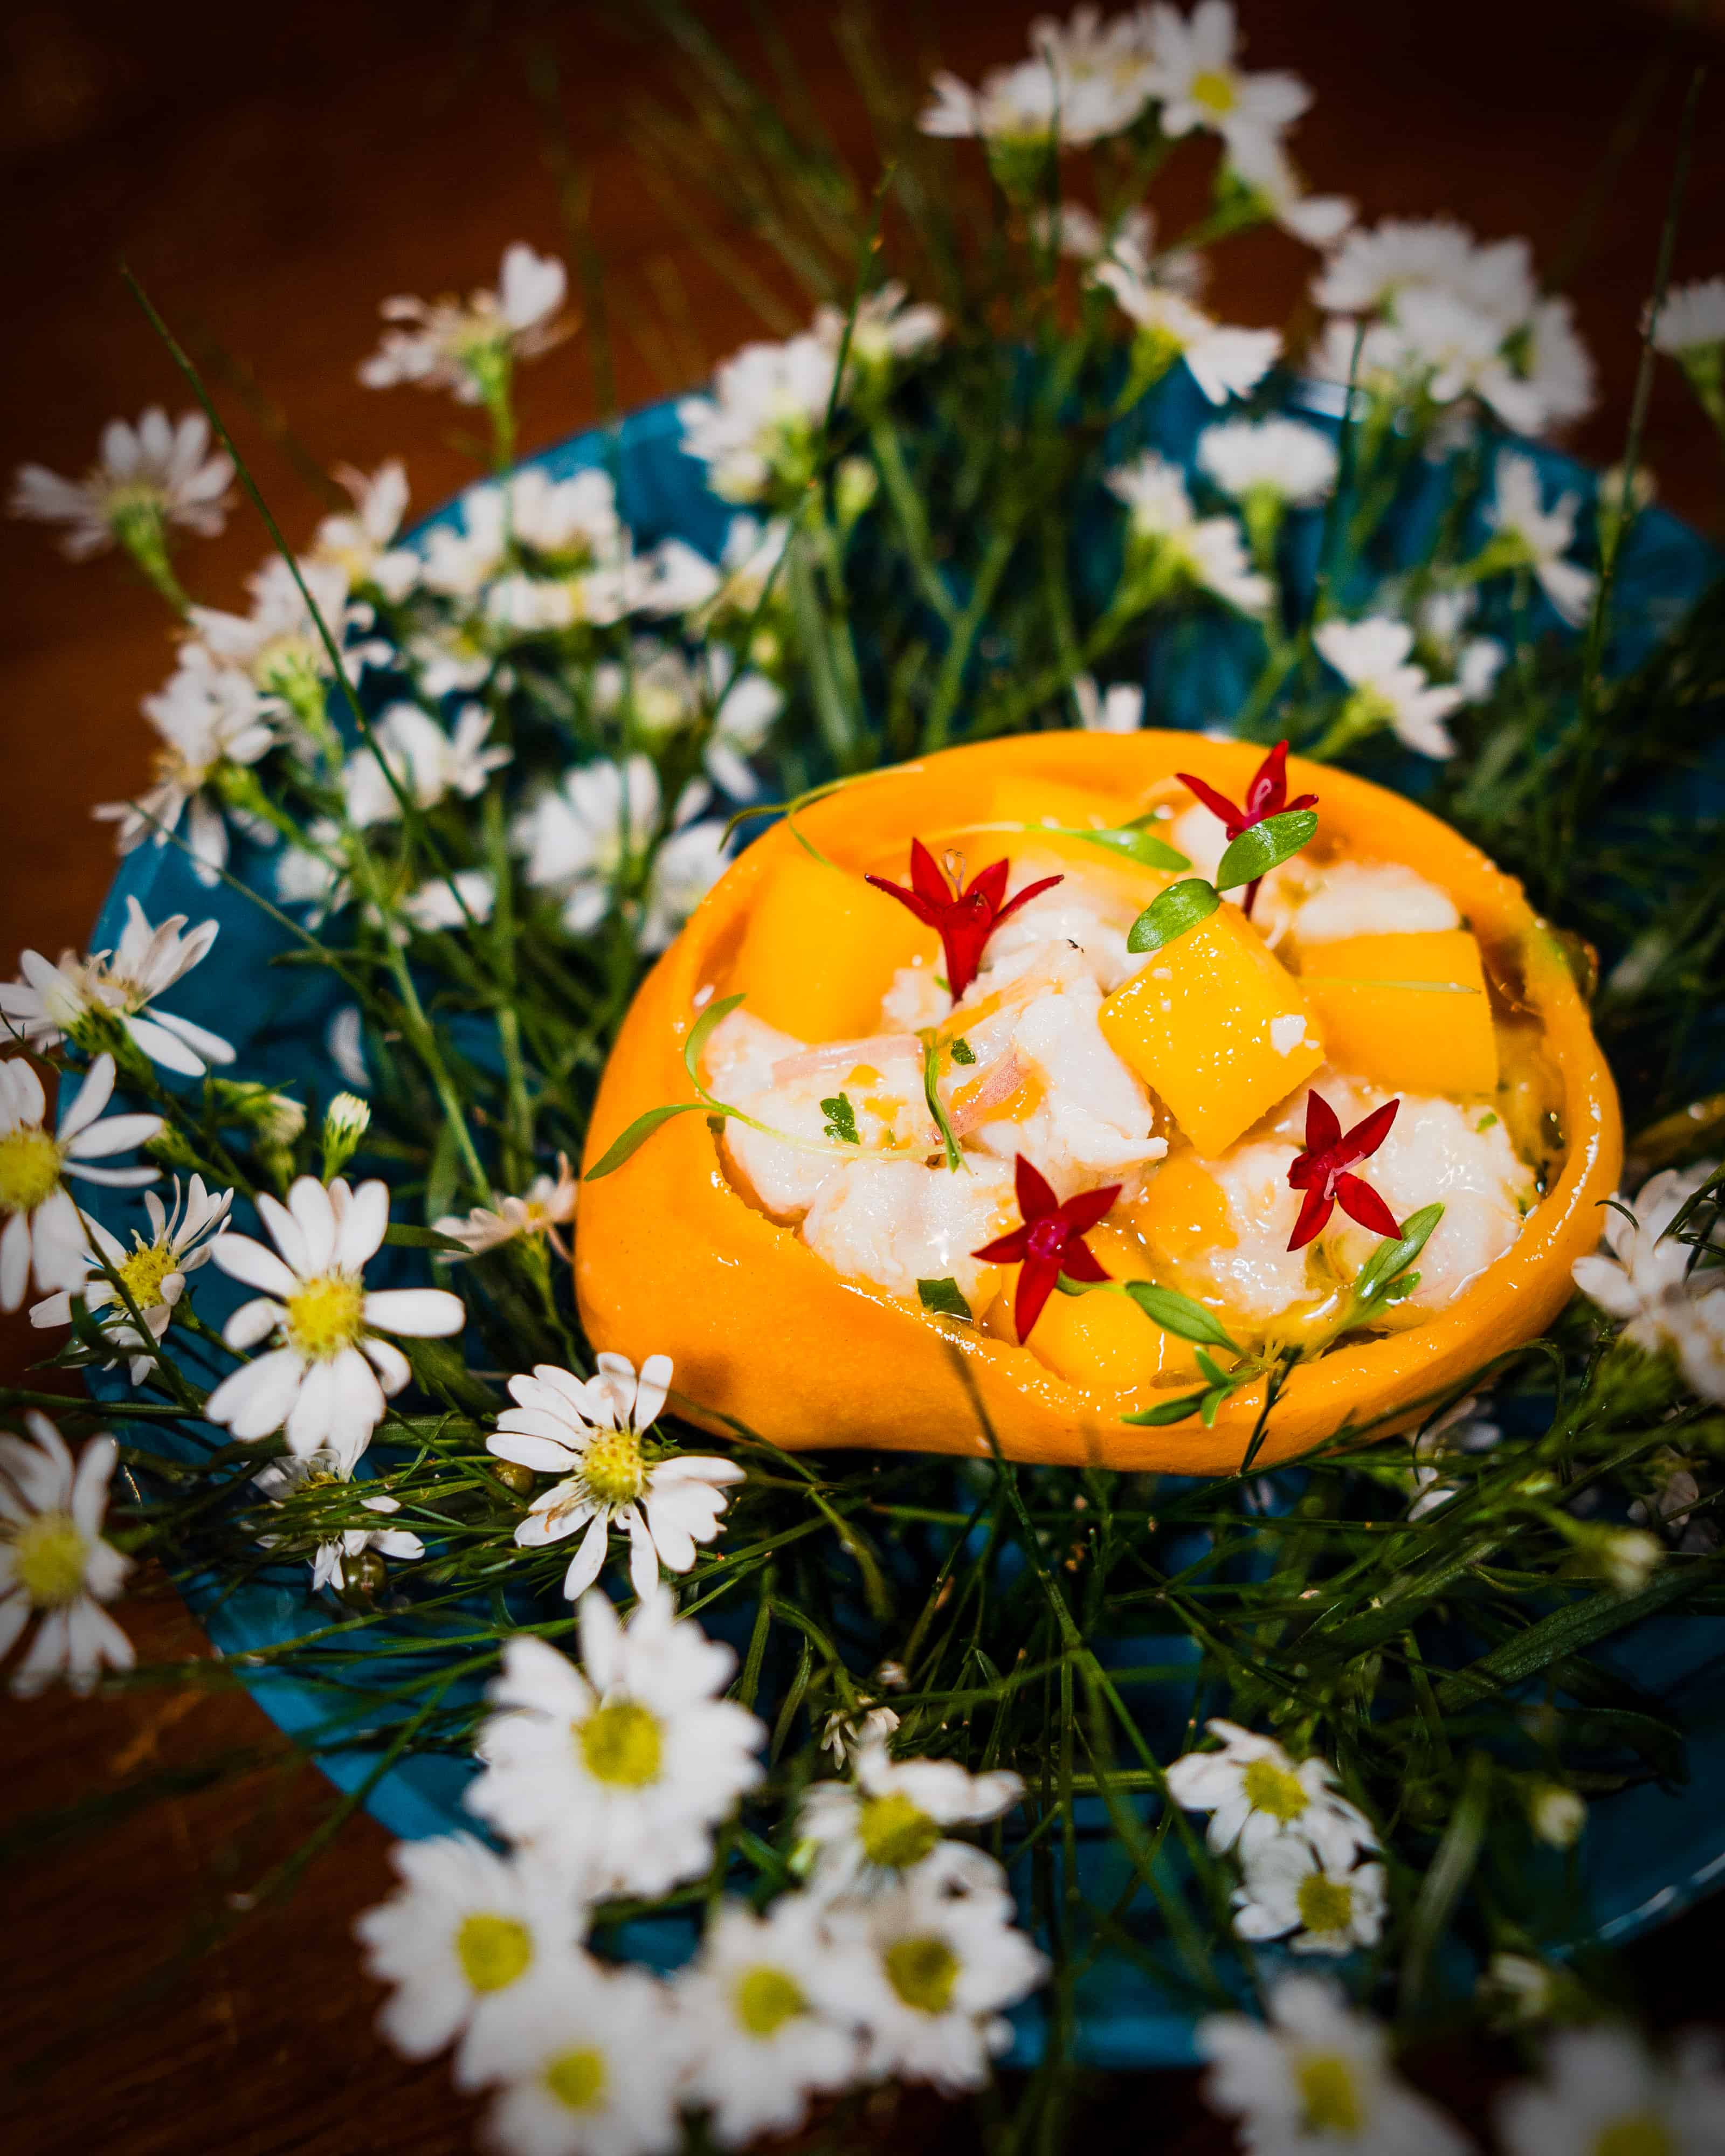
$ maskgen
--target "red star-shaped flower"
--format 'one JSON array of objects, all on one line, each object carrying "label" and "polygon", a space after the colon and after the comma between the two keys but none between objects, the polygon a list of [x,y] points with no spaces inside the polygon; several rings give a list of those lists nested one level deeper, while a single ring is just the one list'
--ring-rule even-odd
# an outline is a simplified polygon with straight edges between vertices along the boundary
[{"label": "red star-shaped flower", "polygon": [[1024,1224],[971,1254],[983,1261],[1021,1264],[1014,1311],[1019,1343],[1025,1342],[1062,1272],[1077,1281],[1100,1282],[1110,1277],[1081,1239],[1109,1212],[1122,1187],[1119,1183],[1079,1194],[1059,1204],[1049,1183],[1021,1153],[1015,1166],[1016,1194]]},{"label": "red star-shaped flower", "polygon": [[1337,1115],[1315,1090],[1308,1094],[1305,1149],[1288,1168],[1289,1186],[1306,1193],[1288,1249],[1294,1251],[1310,1243],[1323,1230],[1337,1202],[1350,1218],[1380,1236],[1396,1238],[1403,1232],[1383,1199],[1368,1183],[1347,1171],[1376,1152],[1387,1135],[1399,1111],[1399,1099],[1388,1101],[1343,1135]]},{"label": "red star-shaped flower", "polygon": [[[1318,797],[1305,793],[1291,801],[1287,798],[1286,773],[1287,742],[1284,739],[1268,753],[1248,787],[1244,808],[1239,808],[1201,778],[1183,771],[1175,774],[1212,813],[1223,821],[1229,842],[1273,815],[1315,806]],[[1245,915],[1250,917],[1260,883],[1255,880],[1246,886],[1241,906]]]},{"label": "red star-shaped flower", "polygon": [[985,945],[994,929],[1034,896],[1064,879],[1057,875],[1027,886],[1003,906],[1010,863],[1003,858],[981,870],[967,886],[947,877],[922,840],[912,839],[911,858],[911,890],[872,874],[865,880],[898,900],[941,937],[950,993],[955,1004],[976,978]]}]

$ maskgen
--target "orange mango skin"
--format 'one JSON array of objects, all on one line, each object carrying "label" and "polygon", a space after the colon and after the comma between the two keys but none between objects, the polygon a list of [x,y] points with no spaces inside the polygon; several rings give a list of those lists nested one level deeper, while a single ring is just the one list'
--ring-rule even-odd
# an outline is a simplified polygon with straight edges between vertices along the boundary
[{"label": "orange mango skin", "polygon": [[[1323,1045],[1300,987],[1235,907],[1227,902],[1152,956],[1149,963],[1105,1000],[1099,1013],[1099,1026],[1110,1047],[1165,1103],[1180,1129],[1206,1156],[1219,1156],[1325,1061]],[[1271,1028],[1278,1019],[1297,1023],[1296,1038],[1285,1055],[1272,1046]]]},{"label": "orange mango skin", "polygon": [[[1471,932],[1460,930],[1368,934],[1317,944],[1301,959],[1301,986],[1321,1019],[1331,1060],[1336,1067],[1406,1091],[1488,1096],[1498,1084],[1498,1055],[1478,944]],[[1385,984],[1428,980],[1440,985],[1435,991]],[[1460,995],[1441,992],[1450,985],[1471,991]]]},{"label": "orange mango skin", "polygon": [[[1121,1414],[1170,1396],[1166,1389],[1095,1394],[1062,1379],[1026,1349],[843,1280],[794,1236],[752,1209],[725,1179],[705,1117],[673,1118],[611,1177],[583,1187],[576,1228],[576,1287],[582,1318],[595,1348],[673,1357],[677,1408],[718,1433],[741,1426],[788,1449],[847,1446],[986,1456],[991,1435],[1006,1456],[1025,1461],[1200,1474],[1233,1472],[1245,1452],[1262,1399],[1257,1386],[1228,1402],[1209,1431],[1196,1419],[1160,1430],[1123,1424]],[[1560,947],[1528,907],[1520,886],[1451,829],[1409,802],[1346,773],[1295,760],[1290,789],[1320,795],[1321,830],[1361,856],[1405,861],[1446,890],[1495,958],[1520,974],[1520,1000],[1537,1013],[1563,1082],[1567,1159],[1513,1248],[1454,1302],[1416,1328],[1333,1353],[1294,1371],[1271,1418],[1260,1459],[1268,1466],[1354,1429],[1404,1429],[1492,1357],[1542,1332],[1569,1297],[1572,1262],[1594,1249],[1621,1163],[1621,1125],[1615,1091]],[[1262,757],[1259,747],[1150,730],[1130,736],[1046,733],[968,746],[880,774],[814,804],[798,819],[813,841],[843,866],[906,854],[911,834],[973,821],[997,780],[1094,788],[1115,821],[1137,812],[1147,788],[1185,767],[1238,799]],[[708,895],[640,989],[604,1072],[588,1132],[589,1164],[646,1108],[690,1096],[680,1055],[699,992],[742,988],[733,964],[752,908],[768,880],[798,847],[783,824],[747,849]]]}]

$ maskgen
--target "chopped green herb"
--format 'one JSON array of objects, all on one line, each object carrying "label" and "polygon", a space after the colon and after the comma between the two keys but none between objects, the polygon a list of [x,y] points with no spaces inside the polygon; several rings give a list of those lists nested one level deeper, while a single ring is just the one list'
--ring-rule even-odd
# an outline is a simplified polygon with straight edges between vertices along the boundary
[{"label": "chopped green herb", "polygon": [[846,1095],[841,1092],[833,1096],[822,1099],[819,1105],[828,1120],[824,1127],[824,1135],[832,1140],[855,1144],[860,1143],[854,1110]]},{"label": "chopped green herb", "polygon": [[1488,1111],[1476,1126],[1476,1134],[1482,1134],[1498,1123],[1499,1119],[1495,1112]]},{"label": "chopped green herb", "polygon": [[937,1279],[919,1279],[917,1284],[918,1294],[923,1306],[932,1312],[967,1321],[973,1319],[971,1308],[952,1278],[949,1276]]},{"label": "chopped green herb", "polygon": [[975,1054],[966,1040],[961,1037],[952,1042],[950,1050],[952,1060],[955,1064],[968,1066],[974,1065],[977,1060]]}]

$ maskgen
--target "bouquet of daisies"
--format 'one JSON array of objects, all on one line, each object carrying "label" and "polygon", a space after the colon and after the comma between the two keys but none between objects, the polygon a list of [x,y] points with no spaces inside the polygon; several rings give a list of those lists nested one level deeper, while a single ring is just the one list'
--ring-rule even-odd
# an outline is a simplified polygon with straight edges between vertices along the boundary
[{"label": "bouquet of daisies", "polygon": [[[784,2132],[890,2077],[977,2092],[1011,2046],[1032,2073],[992,2128],[1004,2148],[1055,2130],[1082,2053],[1086,1980],[1100,1958],[1199,2025],[1214,2096],[1257,2147],[1449,2151],[1466,2138],[1394,2070],[1394,2045],[1458,2005],[1549,2046],[1501,2112],[1504,2148],[1699,2147],[1725,2082],[1698,2051],[1656,2059],[1569,1964],[1571,1859],[1596,1799],[1679,1768],[1681,1729],[1589,1671],[1584,1651],[1653,1611],[1716,1610],[1725,1330],[1716,1098],[1694,1097],[1725,964],[1717,819],[1682,810],[1725,691],[1725,596],[1701,571],[1651,605],[1636,566],[1665,530],[1635,456],[1594,484],[1541,441],[1592,403],[1589,357],[1526,245],[1436,221],[1361,223],[1351,202],[1307,192],[1287,145],[1306,85],[1241,66],[1227,0],[1036,24],[1029,55],[981,81],[898,85],[855,53],[892,162],[877,188],[715,61],[724,180],[810,287],[808,326],[732,355],[704,392],[518,465],[515,371],[574,350],[563,262],[521,244],[468,299],[391,299],[362,381],[448,396],[485,416],[492,470],[417,526],[401,462],[336,474],[346,502],[291,542],[278,529],[189,360],[193,408],[110,424],[84,479],[21,470],[13,510],[58,527],[74,560],[120,549],[177,617],[176,669],[141,706],[156,746],[149,788],[98,808],[126,860],[114,936],[88,955],[26,952],[0,999],[0,1307],[28,1306],[50,1363],[89,1372],[99,1409],[17,1391],[0,1451],[0,1638],[17,1691],[144,1681],[109,1607],[141,1556],[229,1596],[291,1580],[304,1622],[245,1660],[315,1687],[326,1710],[305,1738],[357,1800],[418,1755],[467,1759],[473,1829],[399,1845],[400,1890],[359,1927],[388,2041],[491,2093],[497,2146],[618,2156]],[[1558,1326],[1427,1421],[1281,1476],[1198,1484],[1097,1472],[786,1453],[743,1430],[716,1454],[680,1419],[671,1363],[589,1351],[568,1286],[585,1127],[600,1069],[641,976],[749,837],[788,799],[933,748],[1029,727],[1131,732],[1148,719],[1206,726],[1355,764],[1421,796],[1514,871],[1568,937],[1633,1114],[1636,1171]],[[1206,308],[1212,250],[1266,225],[1312,254],[1312,331],[1299,347]],[[1680,365],[1725,439],[1725,279],[1651,294],[1645,362]],[[240,613],[199,603],[182,542],[221,530],[242,484],[274,542]],[[1190,230],[1158,227],[1163,168],[1209,157],[1212,205]],[[220,1022],[264,979],[280,1022],[237,1050]],[[670,530],[647,478],[679,475],[700,504]],[[1150,1632],[1178,1647],[1159,1667],[1106,1651]]]}]

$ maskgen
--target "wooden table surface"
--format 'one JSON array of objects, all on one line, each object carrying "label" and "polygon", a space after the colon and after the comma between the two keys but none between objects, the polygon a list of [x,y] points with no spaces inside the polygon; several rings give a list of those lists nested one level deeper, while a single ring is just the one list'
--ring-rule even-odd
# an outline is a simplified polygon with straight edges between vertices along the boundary
[{"label": "wooden table surface", "polygon": [[[758,326],[638,175],[632,110],[672,86],[670,48],[645,8],[313,0],[241,10],[209,0],[71,0],[13,12],[0,27],[0,168],[4,173],[8,332],[0,342],[0,470],[28,458],[76,473],[109,415],[186,399],[114,273],[124,254],[188,344],[229,354],[322,465],[406,454],[418,507],[433,506],[468,475],[449,403],[409,390],[380,398],[355,383],[380,295],[487,282],[507,240],[564,245],[523,56],[548,44],[558,54],[571,136],[592,174],[593,228],[607,264],[624,404],[685,386]],[[0,2091],[0,2135],[21,2156],[126,2150],[127,2156],[453,2155],[471,2145],[472,2116],[439,2065],[407,2068],[376,2045],[348,1927],[387,1888],[386,1836],[364,1817],[347,1820],[294,1896],[251,1907],[270,1867],[329,1813],[329,1787],[293,1760],[244,1695],[213,1686],[3,1706],[7,1944],[0,1974],[11,2076]],[[1296,144],[1313,186],[1355,194],[1371,214],[1453,213],[1489,236],[1526,231],[1546,259],[1562,244],[1629,96],[1663,50],[1649,125],[1596,205],[1590,251],[1575,290],[1604,393],[1575,445],[1600,463],[1619,454],[1683,85],[1695,61],[1725,47],[1721,0],[1671,30],[1658,10],[1584,0],[1452,0],[1443,10],[1391,0],[1245,1],[1252,63],[1295,67],[1318,93]],[[148,744],[136,706],[170,669],[169,629],[157,603],[110,560],[74,567],[38,528],[0,524],[0,965],[17,947],[82,945],[111,871],[110,835],[86,810],[141,783]],[[880,8],[896,46],[969,72],[1017,55],[1033,5],[901,3]],[[1717,526],[1722,467],[1671,370],[1662,368],[1652,404],[1648,455],[1670,504]],[[1099,2086],[1091,2124],[1114,2139],[1194,2151],[1229,2145],[1179,2077]],[[1714,272],[1725,183],[1725,83],[1714,70],[1676,261],[1680,276]],[[821,6],[769,4],[805,64],[810,96],[860,157],[867,136]],[[1297,249],[1253,237],[1230,259],[1219,299],[1234,319],[1280,321],[1304,275]],[[596,416],[580,341],[523,375],[523,444],[552,440]],[[280,442],[229,394],[236,429],[290,535],[307,533],[320,504]],[[202,1637],[170,1590],[147,1574],[119,1612],[146,1663],[199,1656]],[[184,562],[199,596],[231,604],[265,542],[249,513]],[[1677,1946],[1703,1917],[1637,1958],[1660,2020],[1720,2009],[1725,1982],[1682,1991]],[[863,2138],[896,2149],[952,2138],[941,2106],[882,2097]],[[1466,2054],[1435,2063],[1436,2082],[1466,2107],[1489,2063]],[[722,0],[706,13],[730,49],[749,52],[748,8]],[[23,1369],[30,1337],[16,1322],[0,1327],[0,1372]],[[162,1800],[128,1809],[122,1793],[155,1776]]]}]

